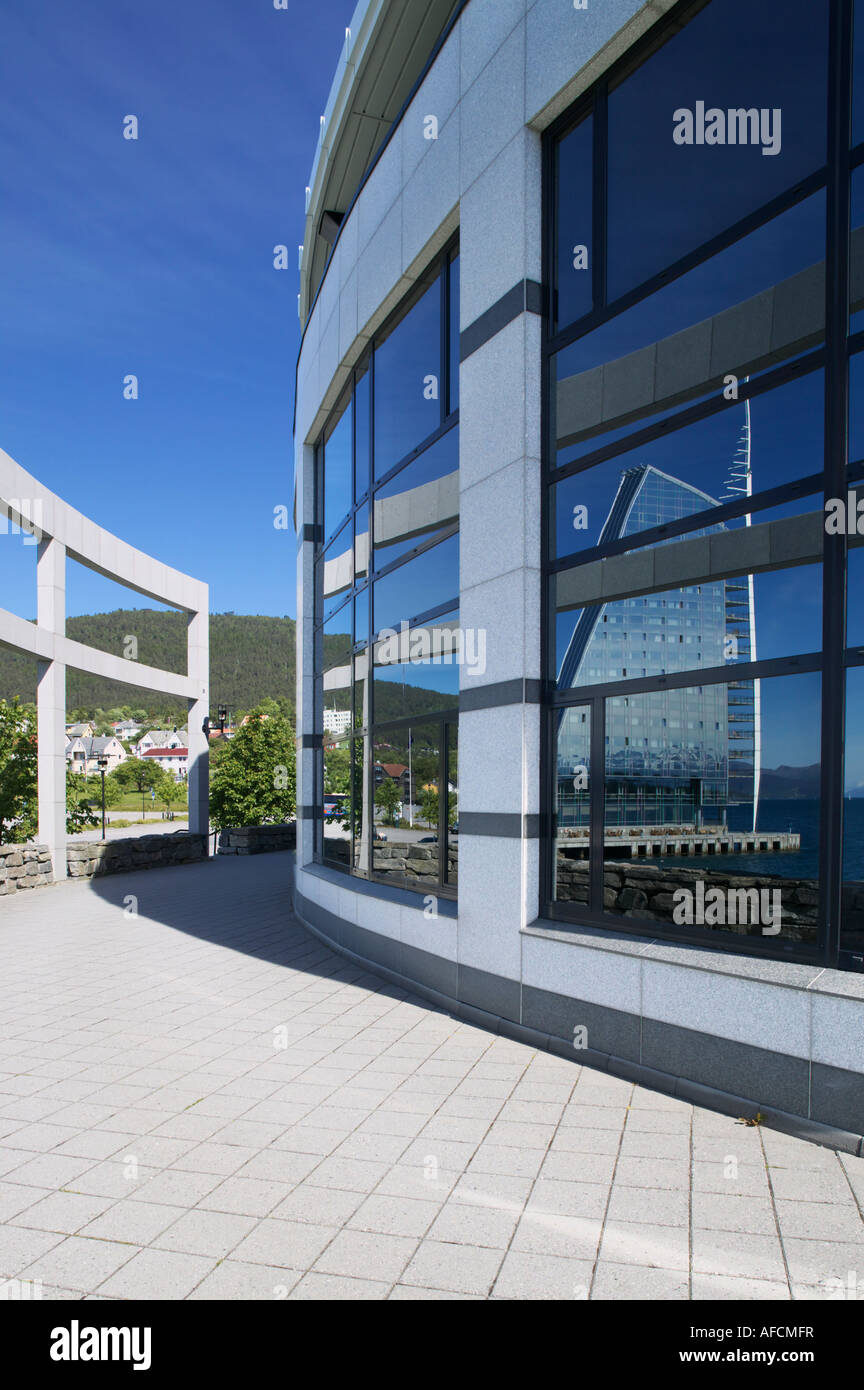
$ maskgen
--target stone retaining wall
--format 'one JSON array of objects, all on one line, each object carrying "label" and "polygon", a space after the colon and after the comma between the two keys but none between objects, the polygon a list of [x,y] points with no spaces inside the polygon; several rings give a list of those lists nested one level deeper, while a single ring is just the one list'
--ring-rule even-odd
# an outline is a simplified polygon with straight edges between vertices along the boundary
[{"label": "stone retaining wall", "polygon": [[0,845],[0,897],[23,890],[48,885],[52,880],[52,870],[49,850],[45,846],[31,845]]},{"label": "stone retaining wall", "polygon": [[165,867],[204,860],[207,856],[207,836],[182,831],[171,834],[147,835],[106,842],[81,842],[67,845],[68,874],[72,878],[85,878],[144,869]]},{"label": "stone retaining wall", "polygon": [[296,847],[296,822],[267,824],[222,830],[219,834],[217,849],[218,854],[227,854],[248,855],[291,850]]}]

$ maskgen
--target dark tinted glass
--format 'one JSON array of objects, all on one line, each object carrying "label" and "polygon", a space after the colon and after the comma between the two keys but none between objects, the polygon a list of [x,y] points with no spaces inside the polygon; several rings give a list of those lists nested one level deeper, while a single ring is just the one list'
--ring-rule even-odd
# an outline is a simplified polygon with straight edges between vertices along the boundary
[{"label": "dark tinted glass", "polygon": [[460,326],[460,260],[458,254],[451,259],[449,269],[449,378],[450,384],[449,411],[454,413],[459,407]]},{"label": "dark tinted glass", "polygon": [[743,381],[817,345],[824,335],[825,196],[821,191],[557,353],[554,369],[558,380],[558,463],[563,464],[637,429],[647,420],[660,420],[685,403],[693,403],[725,388],[729,373]]},{"label": "dark tinted glass", "polygon": [[458,535],[454,535],[408,562],[374,583],[374,627],[377,632],[392,628],[397,629],[402,621],[406,622],[450,600],[458,600],[459,588],[459,558]]},{"label": "dark tinted glass", "polygon": [[459,614],[451,614],[434,620],[420,628],[398,634],[375,644],[374,715],[376,723],[413,715],[426,714],[457,707],[459,686]]},{"label": "dark tinted glass", "polygon": [[325,859],[331,860],[344,867],[349,867],[351,850],[351,751],[349,739],[327,739],[326,734],[323,755],[323,854]]},{"label": "dark tinted glass", "polygon": [[850,951],[864,962],[864,667],[853,667],[847,671],[847,704],[845,750],[844,849],[843,871],[844,883],[841,948]]},{"label": "dark tinted glass", "polygon": [[827,4],[802,0],[712,0],[610,93],[608,107],[608,297],[612,300],[679,259],[824,165],[826,157]]},{"label": "dark tinted glass", "polygon": [[[864,647],[864,608],[861,601],[864,594],[864,545],[850,546],[847,563],[847,646],[852,647]],[[859,494],[864,501],[864,489]]]},{"label": "dark tinted glass", "polygon": [[593,305],[592,283],[594,250],[592,233],[593,197],[592,178],[593,118],[589,116],[558,142],[555,149],[556,229],[556,322],[558,327],[563,327],[589,313]]},{"label": "dark tinted glass", "polygon": [[589,900],[588,861],[590,842],[590,789],[589,785],[591,714],[589,706],[585,705],[552,712],[555,740],[555,831],[552,898],[559,901],[587,904]]},{"label": "dark tinted glass", "polygon": [[370,448],[371,444],[370,425],[371,376],[367,365],[358,372],[354,396],[355,432],[355,499],[359,500],[368,491],[371,479],[370,472]]},{"label": "dark tinted glass", "polygon": [[338,421],[330,427],[324,446],[324,537],[329,538],[347,516],[352,506],[352,410],[349,398]]},{"label": "dark tinted glass", "polygon": [[607,911],[676,925],[816,946],[818,929],[820,704],[820,678],[815,674],[770,679],[746,685],[707,685],[606,699],[604,899]]},{"label": "dark tinted glass", "polygon": [[858,332],[864,325],[864,254],[864,166],[860,166],[852,173],[851,184],[851,211],[850,222],[851,230],[850,253],[850,317],[849,332]]},{"label": "dark tinted glass", "polygon": [[453,428],[397,474],[376,493],[374,504],[374,559],[376,568],[380,568],[416,547],[419,543],[458,521],[459,505],[459,429]]},{"label": "dark tinted glass", "polygon": [[[817,652],[821,649],[822,613],[822,566],[801,566],[612,601],[604,605],[581,608],[568,606],[568,591],[579,578],[579,569],[562,572],[552,581],[556,623],[553,678],[562,689],[663,675]],[[615,559],[606,562],[614,575]]]},{"label": "dark tinted glass", "polygon": [[441,389],[441,283],[436,279],[375,352],[375,403],[374,424],[375,446],[375,478],[381,477],[439,426],[442,416]]},{"label": "dark tinted glass", "polygon": [[749,430],[744,402],[734,400],[716,413],[579,472],[550,489],[552,501],[551,535],[558,558],[654,527],[705,511],[746,494],[748,479],[754,495],[787,482],[823,471],[823,373],[819,371],[751,399]]},{"label": "dark tinted glass", "polygon": [[420,724],[376,733],[373,745],[373,775],[375,818],[375,834],[373,844],[374,874],[418,888],[436,886],[439,879],[440,849],[438,833],[439,811],[438,795],[442,769],[441,726]]},{"label": "dark tinted glass", "polygon": [[854,464],[864,459],[864,353],[859,352],[851,357],[849,363],[849,380],[850,390],[849,407],[850,411],[849,428],[849,463]]},{"label": "dark tinted glass", "polygon": [[864,140],[864,0],[855,0],[854,13],[853,74],[853,101],[852,144],[857,145]]}]

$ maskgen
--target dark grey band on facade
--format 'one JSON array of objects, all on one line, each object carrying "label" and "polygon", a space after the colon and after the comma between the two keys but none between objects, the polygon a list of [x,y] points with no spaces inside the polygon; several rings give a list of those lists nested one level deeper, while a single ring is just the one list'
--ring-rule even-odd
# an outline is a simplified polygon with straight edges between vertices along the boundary
[{"label": "dark grey band on facade", "polygon": [[299,804],[296,809],[296,818],[303,821],[314,820],[316,812],[314,806],[306,805],[301,806]]},{"label": "dark grey band on facade", "polygon": [[296,741],[297,748],[304,750],[318,750],[323,748],[323,734],[319,733],[303,734],[298,737]]},{"label": "dark grey band on facade", "polygon": [[[295,891],[292,908],[303,925],[332,949],[399,986],[409,988],[439,1008],[474,1025],[696,1105],[705,1106],[731,1116],[753,1118],[758,1113],[767,1127],[859,1156],[864,1156],[861,1122],[861,1079],[857,1074],[667,1024],[538,989],[455,962],[360,927],[337,916]],[[595,1047],[574,1047],[575,1028],[584,1027]],[[810,1114],[796,1113],[783,1105],[804,1107]],[[771,1104],[760,1101],[759,1095],[770,1096]]]},{"label": "dark grey band on facade", "polygon": [[459,834],[489,837],[511,838],[516,840],[538,838],[540,833],[540,814],[519,815],[519,813],[473,812],[464,812],[459,815]]},{"label": "dark grey band on facade", "polygon": [[536,281],[525,279],[520,281],[460,334],[460,361],[463,362],[522,313],[528,312],[539,316],[543,314],[544,294],[542,286]]},{"label": "dark grey band on facade", "polygon": [[297,533],[298,548],[307,543],[317,544],[323,541],[322,528],[314,523],[304,523]]},{"label": "dark grey band on facade", "polygon": [[516,704],[539,704],[542,699],[542,682],[538,680],[517,678],[512,680],[493,683],[488,685],[462,689],[459,693],[459,713],[496,708]]}]

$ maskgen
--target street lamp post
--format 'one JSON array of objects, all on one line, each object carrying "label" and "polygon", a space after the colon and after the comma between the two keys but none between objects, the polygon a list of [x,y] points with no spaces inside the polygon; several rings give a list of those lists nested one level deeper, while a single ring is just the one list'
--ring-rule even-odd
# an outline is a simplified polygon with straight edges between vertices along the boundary
[{"label": "street lamp post", "polygon": [[106,812],[105,789],[105,778],[108,765],[108,758],[105,756],[99,756],[98,761],[98,765],[101,777],[101,794],[102,816],[102,840],[105,841],[106,837]]}]

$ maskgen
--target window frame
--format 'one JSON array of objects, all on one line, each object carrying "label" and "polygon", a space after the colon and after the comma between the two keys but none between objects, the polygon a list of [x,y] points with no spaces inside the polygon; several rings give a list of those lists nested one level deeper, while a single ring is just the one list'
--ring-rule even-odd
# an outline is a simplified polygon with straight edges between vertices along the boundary
[{"label": "window frame", "polygon": [[[824,340],[822,346],[755,379],[741,394],[756,394],[818,368],[825,370],[824,457],[822,471],[710,512],[711,524],[818,493],[827,499],[842,496],[851,480],[864,477],[864,460],[848,463],[850,357],[864,348],[864,330],[849,336],[849,312],[851,171],[864,163],[864,141],[850,150],[852,94],[852,0],[829,0],[827,147],[826,163],[793,186],[611,302],[606,296],[607,110],[609,89],[654,48],[660,47],[694,11],[692,0],[682,0],[543,133],[542,254],[547,309],[541,325],[542,437],[541,559],[543,579],[541,634],[542,707],[540,911],[562,927],[595,927],[723,952],[862,971],[864,964],[840,948],[843,826],[843,744],[846,668],[864,664],[864,648],[845,649],[847,537],[825,535],[822,563],[823,593],[822,651],[735,667],[737,679],[818,671],[821,677],[821,783],[819,841],[820,928],[816,947],[807,950],[752,938],[719,940],[717,932],[628,918],[555,902],[556,720],[563,708],[590,705],[593,761],[599,755],[602,775],[592,776],[590,877],[594,903],[602,902],[606,698],[641,691],[722,683],[719,672],[652,677],[558,691],[550,680],[550,651],[554,651],[554,606],[550,601],[550,576],[608,555],[644,548],[705,526],[705,512],[671,522],[627,538],[559,560],[551,559],[550,488],[565,475],[624,452],[683,423],[683,415],[654,423],[646,414],[645,429],[560,469],[555,467],[553,365],[554,355],[821,189],[826,191]],[[590,113],[593,120],[593,304],[589,314],[562,326],[556,321],[558,242],[555,155],[557,143]],[[710,399],[686,410],[694,421],[717,408]]]}]

